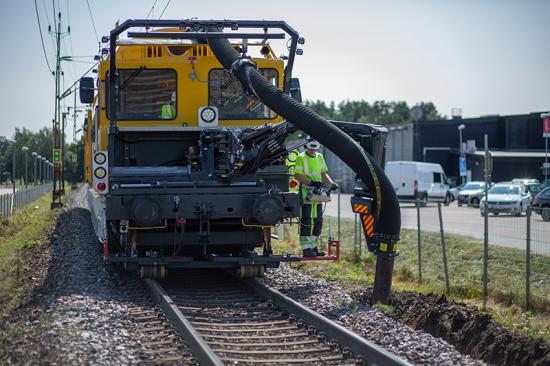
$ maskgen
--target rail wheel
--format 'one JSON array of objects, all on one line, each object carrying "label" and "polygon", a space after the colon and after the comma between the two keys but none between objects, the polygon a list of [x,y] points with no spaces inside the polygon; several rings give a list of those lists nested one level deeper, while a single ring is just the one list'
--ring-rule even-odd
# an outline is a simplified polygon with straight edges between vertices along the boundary
[{"label": "rail wheel", "polygon": [[263,277],[265,270],[265,266],[263,265],[241,265],[238,271],[239,276],[242,278],[248,278]]},{"label": "rail wheel", "polygon": [[144,265],[139,267],[139,274],[140,278],[145,279],[147,278],[152,279],[164,279],[167,273],[166,268],[165,266],[148,265]]}]

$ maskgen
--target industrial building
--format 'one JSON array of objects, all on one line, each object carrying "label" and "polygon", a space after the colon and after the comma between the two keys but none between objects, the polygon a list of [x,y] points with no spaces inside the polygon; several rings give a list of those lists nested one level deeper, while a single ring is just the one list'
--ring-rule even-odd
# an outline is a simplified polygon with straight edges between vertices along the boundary
[{"label": "industrial building", "polygon": [[[484,135],[488,134],[488,144],[493,156],[493,169],[492,178],[495,182],[508,181],[514,178],[534,178],[544,181],[543,164],[545,160],[545,143],[541,116],[541,112],[527,114],[502,116],[494,115],[471,118],[456,117],[443,120],[420,120],[406,124],[389,126],[388,147],[386,155],[387,161],[412,160],[438,163],[442,165],[452,183],[460,182],[459,170],[460,140],[459,126],[464,125],[462,132],[462,140],[465,153],[468,180],[483,180],[484,158]],[[341,184],[345,191],[350,192],[353,188],[353,172],[327,150],[325,155],[330,172]]]}]

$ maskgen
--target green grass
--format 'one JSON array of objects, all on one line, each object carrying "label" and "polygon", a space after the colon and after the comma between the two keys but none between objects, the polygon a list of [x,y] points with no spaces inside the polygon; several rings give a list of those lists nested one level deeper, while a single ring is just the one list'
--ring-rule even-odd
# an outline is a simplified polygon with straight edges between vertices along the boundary
[{"label": "green grass", "polygon": [[[0,324],[3,324],[5,319],[27,299],[33,290],[33,283],[29,280],[33,275],[32,262],[28,256],[30,248],[38,248],[49,245],[49,237],[54,228],[60,210],[50,210],[51,194],[46,194],[17,211],[9,219],[0,222],[0,276],[2,280],[0,284]],[[0,350],[6,340],[12,339],[27,331],[25,324],[20,321],[11,324],[9,328],[0,331]],[[41,319],[47,322],[52,320],[50,314],[44,314]],[[67,189],[67,194],[63,199],[64,203],[73,193]],[[2,364],[2,352],[0,351],[0,364]]]},{"label": "green grass", "polygon": [[[525,303],[525,255],[523,251],[494,246],[490,246],[489,255],[489,291],[488,308],[503,325],[550,339],[550,261],[548,257],[532,256],[532,265],[533,279],[531,283],[531,312],[527,312],[522,309]],[[439,233],[422,232],[422,283],[420,283],[418,273],[418,257],[417,230],[402,229],[399,245],[400,254],[395,261],[393,285],[394,290],[411,290],[423,293],[446,293],[440,237]],[[479,306],[482,299],[483,243],[477,239],[461,235],[445,234],[451,292],[447,295],[452,299]],[[341,219],[341,258],[340,262],[299,264],[298,267],[316,276],[333,281],[341,281],[350,289],[360,288],[372,283],[375,265],[375,255],[366,251],[362,231],[357,231],[362,250],[359,261],[354,261],[358,254],[354,250],[355,231],[353,219]],[[297,226],[285,226],[285,240],[274,241],[275,252],[299,252],[299,243],[297,233]],[[321,242],[325,243],[328,235],[329,221],[326,217]],[[337,236],[336,219],[332,217],[331,222],[333,236]]]},{"label": "green grass", "polygon": [[39,199],[29,204],[15,213],[9,220],[5,220],[0,223],[0,273],[3,279],[0,283],[0,317],[9,312],[19,305],[21,296],[29,290],[23,280],[25,269],[25,249],[40,245],[46,244],[48,239],[48,234],[54,226],[56,215],[55,211],[50,211],[51,196],[47,194]]},{"label": "green grass", "polygon": [[395,311],[393,307],[391,306],[379,303],[378,303],[374,305],[374,309],[375,308],[381,311],[390,316],[395,316]]}]

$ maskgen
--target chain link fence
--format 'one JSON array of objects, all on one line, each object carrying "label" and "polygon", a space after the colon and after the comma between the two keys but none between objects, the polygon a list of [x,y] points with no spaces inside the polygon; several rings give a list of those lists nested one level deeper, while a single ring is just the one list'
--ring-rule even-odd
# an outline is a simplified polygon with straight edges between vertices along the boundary
[{"label": "chain link fence", "polygon": [[[416,213],[416,254],[418,277],[421,282],[423,276],[444,285],[447,292],[453,290],[466,292],[466,296],[483,296],[485,300],[489,292],[495,298],[523,305],[527,308],[535,307],[542,311],[547,311],[549,306],[550,280],[550,222],[542,220],[542,216],[534,212],[529,205],[521,215],[489,214],[486,228],[484,224],[484,213],[477,207],[443,207],[441,203],[434,203],[424,207],[420,204],[402,208]],[[486,257],[484,253],[484,238],[486,234],[488,244]],[[550,207],[537,211],[546,214]]]},{"label": "chain link fence", "polygon": [[52,190],[52,184],[50,183],[35,186],[25,189],[19,189],[14,192],[16,193],[9,193],[0,195],[0,215],[3,220],[9,219],[15,211],[36,200],[44,194]]},{"label": "chain link fence", "polygon": [[[454,202],[448,206],[435,202],[430,202],[425,206],[414,203],[401,203],[402,232],[399,247],[401,254],[396,260],[395,275],[417,280],[423,284],[436,286],[443,291],[458,293],[465,298],[483,297],[485,285],[492,297],[506,302],[520,304],[528,308],[532,307],[542,311],[549,311],[550,275],[550,221],[544,221],[543,215],[550,215],[549,208],[534,210],[530,207],[524,207],[521,215],[504,213],[488,215],[487,231],[484,224],[484,214],[478,206],[459,206]],[[351,194],[341,194],[326,206],[327,224],[332,225],[332,236],[340,240],[343,254],[357,263],[362,257],[372,261],[365,247],[361,223],[355,216],[349,204]],[[486,260],[484,254],[484,238],[487,233],[488,250]],[[487,277],[483,275],[487,265]]]}]

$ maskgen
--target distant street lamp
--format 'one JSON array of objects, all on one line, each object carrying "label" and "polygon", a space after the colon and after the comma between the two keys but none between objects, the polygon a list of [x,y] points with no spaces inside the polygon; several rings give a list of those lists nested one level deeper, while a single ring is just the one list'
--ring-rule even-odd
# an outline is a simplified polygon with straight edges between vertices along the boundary
[{"label": "distant street lamp", "polygon": [[33,162],[33,185],[36,185],[37,177],[37,173],[36,158],[38,154],[36,152],[32,152]]},{"label": "distant street lamp", "polygon": [[41,166],[42,157],[41,155],[37,155],[38,163],[38,181],[40,185],[42,182],[42,164]]},{"label": "distant street lamp", "polygon": [[24,152],[25,158],[25,189],[29,188],[28,187],[28,153],[29,148],[23,145],[22,150]]},{"label": "distant street lamp", "polygon": [[49,169],[50,164],[49,160],[46,159],[45,161],[46,175],[46,183],[48,183],[50,178],[50,167]]},{"label": "distant street lamp", "polygon": [[46,177],[46,170],[45,161],[47,160],[46,158],[42,156],[41,158],[42,162],[42,183],[45,183]]},{"label": "distant street lamp", "polygon": [[462,134],[462,130],[466,129],[464,124],[460,124],[458,127],[459,135],[459,146],[460,150],[459,169],[459,173],[461,177],[461,183],[464,184],[465,182],[465,175],[462,174],[461,165],[465,158],[465,152],[463,148]]}]

